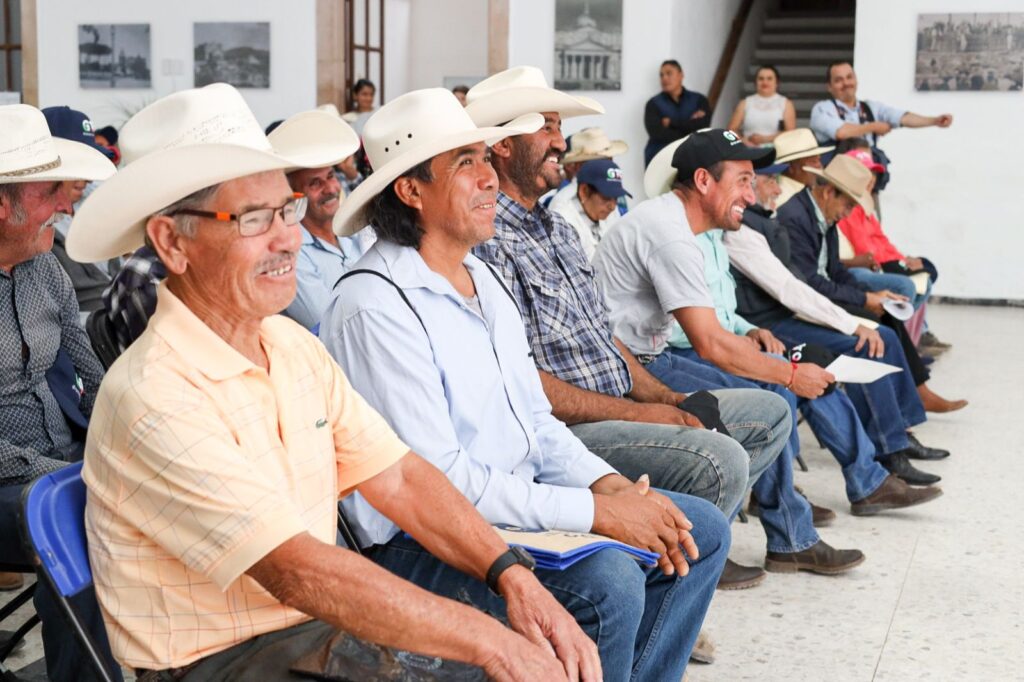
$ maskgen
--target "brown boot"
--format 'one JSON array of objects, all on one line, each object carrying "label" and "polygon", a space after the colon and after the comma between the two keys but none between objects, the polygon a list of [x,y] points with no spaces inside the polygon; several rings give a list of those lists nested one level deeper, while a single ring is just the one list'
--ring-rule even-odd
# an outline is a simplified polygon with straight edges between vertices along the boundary
[{"label": "brown boot", "polygon": [[0,591],[11,591],[21,589],[24,585],[24,577],[22,573],[4,572],[0,572]]},{"label": "brown boot", "polygon": [[948,400],[935,393],[925,384],[921,384],[917,388],[921,400],[926,411],[936,413],[943,413],[956,411],[968,406],[968,400]]},{"label": "brown boot", "polygon": [[836,575],[849,570],[863,563],[865,557],[861,551],[855,549],[851,550],[840,550],[833,548],[820,539],[815,545],[800,552],[792,553],[767,552],[765,567],[768,572],[794,573],[802,570],[824,575]]},{"label": "brown boot", "polygon": [[717,585],[717,589],[724,590],[738,590],[751,588],[763,582],[766,577],[765,571],[759,567],[753,566],[744,566],[727,559],[726,563]]},{"label": "brown boot", "polygon": [[867,497],[851,504],[851,513],[856,516],[869,516],[888,510],[905,508],[925,503],[942,495],[942,489],[935,487],[918,488],[912,487],[895,475],[890,474],[876,491]]}]

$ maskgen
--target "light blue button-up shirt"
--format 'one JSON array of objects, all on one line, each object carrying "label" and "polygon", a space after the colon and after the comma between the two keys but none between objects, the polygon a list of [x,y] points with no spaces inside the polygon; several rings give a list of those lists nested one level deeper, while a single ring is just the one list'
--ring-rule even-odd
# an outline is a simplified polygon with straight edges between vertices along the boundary
[{"label": "light blue button-up shirt", "polygon": [[297,292],[291,304],[285,309],[284,314],[304,326],[311,329],[320,321],[323,312],[331,300],[333,286],[342,275],[349,270],[368,248],[373,238],[372,231],[368,228],[354,236],[338,238],[336,243],[327,242],[314,236],[302,225],[302,243],[296,262]]},{"label": "light blue button-up shirt", "polygon": [[[809,126],[820,143],[834,143],[838,129],[847,123],[861,124],[860,110],[860,99],[853,108],[836,99],[827,99],[816,102],[811,111]],[[865,100],[875,120],[888,123],[894,128],[900,127],[900,122],[906,110],[897,108],[872,100]],[[872,144],[877,144],[877,136],[871,133],[867,136]]]},{"label": "light blue button-up shirt", "polygon": [[[750,331],[757,328],[737,313],[736,283],[730,269],[730,262],[724,240],[724,232],[720,229],[712,229],[695,237],[704,257],[705,279],[714,302],[717,317],[723,328],[738,335],[745,335]],[[669,338],[669,345],[680,348],[689,348],[693,346],[677,321],[673,321],[671,334]]]},{"label": "light blue button-up shirt", "polygon": [[[372,274],[356,274],[344,280],[324,315],[319,335],[357,390],[386,420],[411,449],[435,464],[491,524],[510,524],[526,528],[590,531],[595,508],[589,485],[616,470],[592,453],[554,416],[544,393],[516,304],[487,265],[471,254],[463,260],[473,279],[482,316],[472,309],[446,278],[429,269],[415,249],[379,240],[360,261],[359,267],[379,271],[400,286],[423,321],[423,325],[391,284]],[[362,545],[387,543],[399,530],[356,493],[344,501]]]}]

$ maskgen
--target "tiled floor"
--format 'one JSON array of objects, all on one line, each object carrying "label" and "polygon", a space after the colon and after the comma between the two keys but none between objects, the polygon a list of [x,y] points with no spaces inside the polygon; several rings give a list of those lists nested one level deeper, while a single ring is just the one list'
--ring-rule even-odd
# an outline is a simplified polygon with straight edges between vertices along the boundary
[{"label": "tiled floor", "polygon": [[[868,560],[848,575],[832,578],[808,575],[771,575],[760,587],[742,592],[718,593],[705,627],[717,645],[718,660],[710,666],[690,666],[690,682],[725,680],[858,682],[872,680],[1024,680],[1024,587],[1022,583],[1018,493],[1024,495],[1024,365],[1020,352],[1024,331],[1024,310],[935,305],[929,314],[936,333],[956,346],[936,363],[932,387],[947,397],[968,397],[972,404],[960,413],[933,417],[916,432],[925,443],[953,450],[951,459],[921,466],[943,476],[944,498],[911,511],[864,519],[850,517],[838,467],[808,432],[803,433],[804,454],[811,471],[797,474],[797,481],[813,500],[837,510],[838,520],[821,535],[834,546],[862,548]],[[749,525],[735,525],[733,558],[745,564],[762,562],[764,537],[756,518]],[[37,632],[10,662],[14,669],[42,656]]]}]

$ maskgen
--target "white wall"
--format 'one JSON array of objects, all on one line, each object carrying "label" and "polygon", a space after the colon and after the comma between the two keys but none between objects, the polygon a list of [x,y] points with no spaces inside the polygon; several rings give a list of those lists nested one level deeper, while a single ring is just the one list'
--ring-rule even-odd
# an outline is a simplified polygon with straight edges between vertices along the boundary
[{"label": "white wall", "polygon": [[1024,116],[1024,92],[915,92],[914,87],[917,13],[1024,11],[1022,0],[987,0],[982,6],[967,0],[859,0],[857,4],[855,59],[860,95],[928,115],[946,112],[954,114],[954,125],[948,129],[896,130],[885,137],[881,145],[893,160],[891,183],[882,195],[883,225],[896,245],[909,255],[929,255],[941,272],[934,293],[952,297],[1024,300],[1024,276],[1020,265],[1024,247],[1024,222],[1021,218],[1021,161],[1024,156],[1024,138],[1019,133]]},{"label": "white wall", "polygon": [[[39,0],[37,11],[39,55],[39,106],[67,105],[86,112],[97,126],[109,124],[121,125],[129,114],[171,92],[193,87],[193,22],[218,21],[270,22],[271,88],[241,90],[262,125],[316,105],[315,0],[248,0],[241,2],[198,0],[175,0],[168,2],[105,0],[74,2],[67,0]],[[144,90],[110,89],[81,89],[78,80],[78,25],[90,23],[149,23],[151,27],[151,88]],[[165,60],[177,61],[182,75],[164,75]]]}]

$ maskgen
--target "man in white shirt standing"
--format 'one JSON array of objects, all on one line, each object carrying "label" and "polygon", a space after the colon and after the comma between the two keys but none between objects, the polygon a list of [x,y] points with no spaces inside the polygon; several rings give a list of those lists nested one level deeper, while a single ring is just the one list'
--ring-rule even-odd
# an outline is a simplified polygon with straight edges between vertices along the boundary
[{"label": "man in white shirt standing", "polygon": [[624,196],[632,198],[631,194],[624,188],[621,170],[616,163],[608,158],[583,162],[576,176],[575,181],[576,192],[570,196],[559,193],[551,203],[550,210],[560,213],[579,235],[587,258],[592,259],[598,244],[603,236],[611,227],[619,216],[617,209],[617,201]]}]

